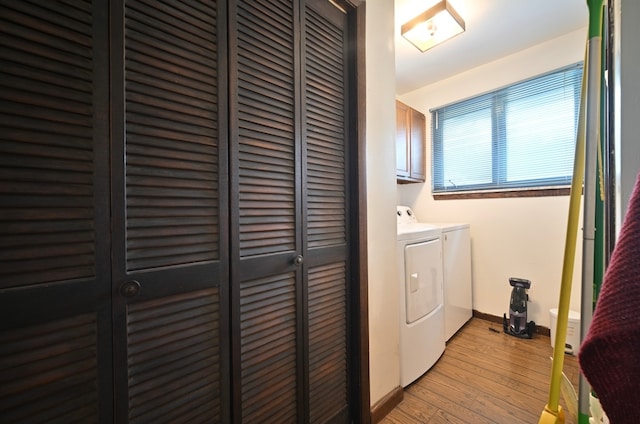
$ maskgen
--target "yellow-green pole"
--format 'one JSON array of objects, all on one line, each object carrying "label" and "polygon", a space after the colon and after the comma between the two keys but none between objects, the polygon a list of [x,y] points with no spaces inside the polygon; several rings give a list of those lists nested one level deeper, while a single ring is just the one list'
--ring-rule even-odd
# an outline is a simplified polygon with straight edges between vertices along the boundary
[{"label": "yellow-green pole", "polygon": [[[582,81],[580,107],[574,159],[574,165],[570,195],[568,221],[566,234],[561,286],[556,329],[550,386],[548,401],[540,417],[539,424],[559,424],[564,423],[564,412],[559,405],[560,389],[564,359],[569,306],[573,274],[582,190],[582,181],[584,173],[585,143],[585,126],[587,67],[585,63]],[[585,62],[588,60],[588,53],[585,58]]]},{"label": "yellow-green pole", "polygon": [[[585,232],[583,246],[588,245],[587,238],[591,228],[587,216],[593,217],[593,211],[588,211],[587,198],[587,191],[592,189],[593,184],[588,184],[585,163],[587,153],[591,158],[591,151],[598,141],[593,139],[592,128],[599,128],[599,95],[601,48],[602,0],[586,0],[589,7],[589,29],[581,91],[580,107],[574,164],[570,196],[569,209],[561,283],[551,377],[548,401],[539,419],[539,424],[563,424],[565,420],[564,412],[559,404],[566,337],[576,246],[581,201],[583,176],[585,180]],[[583,263],[586,257],[583,247]],[[589,263],[593,263],[591,257]]]}]

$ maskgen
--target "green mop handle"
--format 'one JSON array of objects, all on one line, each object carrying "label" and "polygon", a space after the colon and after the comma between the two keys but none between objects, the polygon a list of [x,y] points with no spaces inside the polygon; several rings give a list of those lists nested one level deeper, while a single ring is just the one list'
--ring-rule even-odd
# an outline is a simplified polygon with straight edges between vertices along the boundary
[{"label": "green mop handle", "polygon": [[[585,335],[590,324],[593,310],[594,292],[594,284],[600,284],[602,280],[604,257],[604,246],[601,242],[605,230],[602,219],[602,202],[599,198],[598,191],[598,176],[602,175],[600,168],[602,161],[598,161],[598,153],[601,147],[601,140],[600,133],[601,125],[602,81],[603,77],[602,60],[602,32],[604,0],[587,0],[589,8],[589,78],[587,92],[587,123],[585,169],[584,198],[583,250],[581,320],[582,335]],[[589,423],[590,387],[583,375],[580,375],[578,423],[583,424]]]},{"label": "green mop handle", "polygon": [[[587,71],[586,65],[583,70],[579,119],[574,160],[574,165],[570,195],[568,222],[567,226],[558,312],[550,386],[548,402],[540,417],[539,424],[564,423],[564,414],[559,405],[560,389],[564,358],[564,350],[568,320],[568,314],[574,265],[581,199],[582,178],[584,173],[585,139],[585,115],[586,107],[585,102]],[[586,54],[585,63],[589,59]]]},{"label": "green mop handle", "polygon": [[[593,140],[594,128],[597,137],[599,126],[599,113],[601,40],[602,0],[586,0],[589,7],[589,34],[585,56],[581,94],[580,108],[573,174],[572,179],[562,275],[551,377],[548,402],[540,417],[539,424],[553,424],[564,423],[564,413],[559,405],[560,390],[564,360],[564,350],[568,321],[568,317],[579,220],[582,179],[584,175],[585,205],[584,246],[592,253],[587,240],[593,233],[593,206],[588,204],[588,191],[595,188],[590,182],[589,168],[585,167],[585,161],[592,157],[591,152],[595,146]],[[589,257],[583,247],[583,257],[592,265],[593,256]],[[592,276],[592,267],[588,276]],[[583,282],[585,276],[583,271]]]}]

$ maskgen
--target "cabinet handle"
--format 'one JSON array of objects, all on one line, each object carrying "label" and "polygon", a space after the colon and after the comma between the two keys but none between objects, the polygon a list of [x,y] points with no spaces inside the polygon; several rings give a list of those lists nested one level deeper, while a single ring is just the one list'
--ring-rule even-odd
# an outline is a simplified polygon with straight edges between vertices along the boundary
[{"label": "cabinet handle", "polygon": [[141,288],[141,286],[139,282],[135,280],[133,280],[125,283],[121,285],[120,290],[120,292],[123,297],[130,298],[135,297],[139,292]]},{"label": "cabinet handle", "polygon": [[302,255],[298,255],[294,258],[293,262],[296,266],[300,266],[303,263],[304,259]]}]

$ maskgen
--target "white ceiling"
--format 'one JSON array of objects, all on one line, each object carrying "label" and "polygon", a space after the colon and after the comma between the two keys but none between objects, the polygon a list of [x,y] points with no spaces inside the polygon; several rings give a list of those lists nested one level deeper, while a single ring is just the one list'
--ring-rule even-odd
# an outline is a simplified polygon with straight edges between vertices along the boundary
[{"label": "white ceiling", "polygon": [[396,93],[399,95],[446,78],[581,28],[585,28],[585,41],[587,36],[586,30],[588,18],[587,0],[449,0],[451,5],[462,17],[467,25],[465,32],[423,53],[400,36],[400,25],[432,6],[438,0],[395,0],[395,15]]}]

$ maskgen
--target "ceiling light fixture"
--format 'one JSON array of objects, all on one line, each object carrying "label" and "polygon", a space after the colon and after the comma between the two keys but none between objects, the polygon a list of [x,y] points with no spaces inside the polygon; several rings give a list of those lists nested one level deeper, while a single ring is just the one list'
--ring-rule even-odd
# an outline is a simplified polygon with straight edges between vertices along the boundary
[{"label": "ceiling light fixture", "polygon": [[464,21],[460,16],[451,6],[447,0],[443,0],[403,25],[402,24],[401,31],[402,36],[423,52],[465,31],[466,26]]}]

